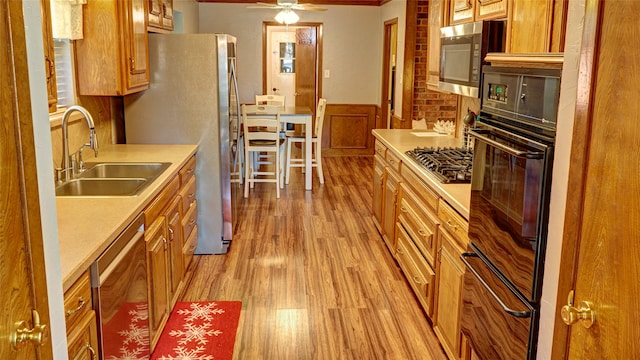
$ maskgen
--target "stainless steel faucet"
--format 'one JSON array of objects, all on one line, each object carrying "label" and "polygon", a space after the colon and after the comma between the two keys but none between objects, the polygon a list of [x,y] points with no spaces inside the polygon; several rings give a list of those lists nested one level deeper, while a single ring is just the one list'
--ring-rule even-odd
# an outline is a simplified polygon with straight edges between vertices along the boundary
[{"label": "stainless steel faucet", "polygon": [[81,150],[88,145],[92,150],[93,148],[96,158],[98,155],[98,143],[93,119],[91,115],[84,107],[77,105],[72,105],[64,113],[62,119],[63,151],[62,169],[57,169],[57,178],[58,182],[67,181],[74,177],[76,170],[76,165],[75,161],[72,161],[69,151],[68,128],[68,121],[72,112],[77,111],[81,113],[87,122],[90,131],[89,144],[82,144]]}]

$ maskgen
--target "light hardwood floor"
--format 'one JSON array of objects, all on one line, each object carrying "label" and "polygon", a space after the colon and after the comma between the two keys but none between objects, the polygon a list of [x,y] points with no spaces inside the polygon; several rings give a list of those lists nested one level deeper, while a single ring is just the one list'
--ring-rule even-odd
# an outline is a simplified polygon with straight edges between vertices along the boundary
[{"label": "light hardwood floor", "polygon": [[304,178],[298,168],[279,198],[275,198],[274,184],[256,184],[248,199],[244,199],[239,214],[239,222],[228,254],[195,256],[195,274],[182,297],[182,301],[223,300],[239,300],[243,303],[233,359],[323,359],[446,359],[428,321],[399,268],[386,247],[373,222],[371,215],[373,163],[372,157],[328,157],[323,159],[325,184],[320,186],[314,171],[313,191],[304,191]]}]

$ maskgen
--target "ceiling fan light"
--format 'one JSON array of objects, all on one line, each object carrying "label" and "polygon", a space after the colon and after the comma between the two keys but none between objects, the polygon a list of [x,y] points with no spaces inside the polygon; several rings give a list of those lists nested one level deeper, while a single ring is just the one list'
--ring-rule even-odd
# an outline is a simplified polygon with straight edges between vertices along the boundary
[{"label": "ceiling fan light", "polygon": [[278,23],[283,24],[291,24],[295,23],[299,20],[299,16],[294,12],[290,9],[284,9],[278,13],[275,17],[275,19]]}]

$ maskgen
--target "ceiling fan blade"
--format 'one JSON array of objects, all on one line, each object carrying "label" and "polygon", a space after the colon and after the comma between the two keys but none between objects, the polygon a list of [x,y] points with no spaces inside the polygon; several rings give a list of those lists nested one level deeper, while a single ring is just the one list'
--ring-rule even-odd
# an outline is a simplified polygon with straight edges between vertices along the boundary
[{"label": "ceiling fan blade", "polygon": [[270,3],[257,2],[255,5],[251,5],[247,6],[247,8],[260,9],[279,9],[283,8],[279,5]]},{"label": "ceiling fan blade", "polygon": [[292,9],[296,10],[311,11],[325,11],[328,9],[320,7],[312,4],[297,4],[292,6]]}]

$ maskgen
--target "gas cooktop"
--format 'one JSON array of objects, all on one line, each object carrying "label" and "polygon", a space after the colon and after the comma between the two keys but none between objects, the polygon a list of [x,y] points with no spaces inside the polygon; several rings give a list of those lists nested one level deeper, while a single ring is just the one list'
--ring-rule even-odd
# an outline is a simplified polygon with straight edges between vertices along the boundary
[{"label": "gas cooktop", "polygon": [[416,148],[405,153],[438,179],[441,183],[470,183],[473,155],[473,151],[465,148],[443,148],[421,147]]}]

